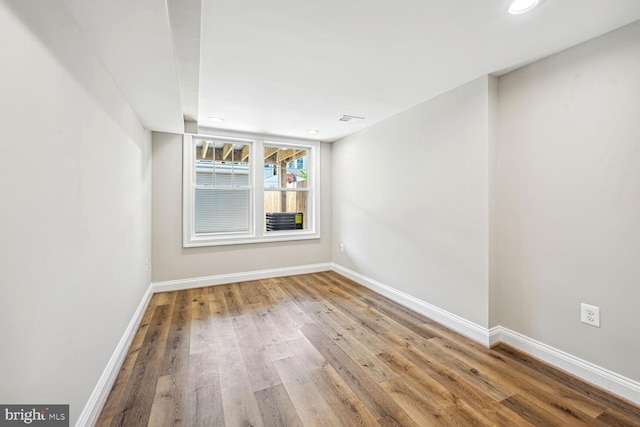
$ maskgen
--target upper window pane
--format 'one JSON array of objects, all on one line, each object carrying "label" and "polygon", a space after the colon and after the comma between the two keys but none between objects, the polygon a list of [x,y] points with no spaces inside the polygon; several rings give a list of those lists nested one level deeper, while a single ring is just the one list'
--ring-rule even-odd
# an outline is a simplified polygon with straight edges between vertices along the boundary
[{"label": "upper window pane", "polygon": [[264,188],[299,188],[306,185],[305,181],[308,179],[308,150],[303,148],[297,148],[281,147],[265,145],[264,150]]},{"label": "upper window pane", "polygon": [[228,187],[249,187],[249,174],[250,146],[246,143],[231,141],[207,140],[196,140],[195,160],[196,170],[196,186],[203,186]]}]

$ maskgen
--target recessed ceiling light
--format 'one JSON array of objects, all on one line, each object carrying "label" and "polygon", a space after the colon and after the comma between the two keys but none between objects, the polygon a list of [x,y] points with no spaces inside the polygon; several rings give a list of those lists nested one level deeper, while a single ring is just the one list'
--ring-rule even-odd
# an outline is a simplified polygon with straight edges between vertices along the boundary
[{"label": "recessed ceiling light", "polygon": [[214,123],[220,123],[224,122],[224,119],[222,117],[218,117],[212,116],[207,118]]},{"label": "recessed ceiling light", "polygon": [[528,12],[532,10],[542,2],[541,0],[513,0],[510,4],[508,10],[510,14],[517,15],[522,14]]},{"label": "recessed ceiling light", "polygon": [[311,129],[307,130],[307,133],[310,134],[318,134],[319,132],[319,130],[315,129]]}]

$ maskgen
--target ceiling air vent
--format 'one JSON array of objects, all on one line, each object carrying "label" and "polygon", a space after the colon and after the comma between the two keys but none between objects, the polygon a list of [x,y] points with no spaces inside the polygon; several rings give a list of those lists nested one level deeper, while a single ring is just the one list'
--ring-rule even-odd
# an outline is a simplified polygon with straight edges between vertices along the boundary
[{"label": "ceiling air vent", "polygon": [[344,115],[338,120],[345,122],[357,122],[361,121],[365,119],[364,117],[361,117],[349,115]]}]

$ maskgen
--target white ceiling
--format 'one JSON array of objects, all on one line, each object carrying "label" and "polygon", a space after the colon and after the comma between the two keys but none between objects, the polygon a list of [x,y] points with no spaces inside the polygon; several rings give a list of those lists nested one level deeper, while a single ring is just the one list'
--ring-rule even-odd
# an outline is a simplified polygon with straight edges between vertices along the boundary
[{"label": "white ceiling", "polygon": [[[640,19],[640,0],[548,0],[528,15],[512,16],[506,12],[507,0],[371,0],[367,1],[339,0],[308,1],[270,0],[221,1],[217,0],[63,0],[145,127],[152,130],[183,132],[182,118],[197,120],[200,127],[333,141],[486,74],[500,72],[547,56]],[[344,114],[366,117],[363,122],[349,123],[337,120]],[[209,116],[224,117],[224,124],[210,123]],[[307,129],[319,129],[319,135],[309,136]]]}]

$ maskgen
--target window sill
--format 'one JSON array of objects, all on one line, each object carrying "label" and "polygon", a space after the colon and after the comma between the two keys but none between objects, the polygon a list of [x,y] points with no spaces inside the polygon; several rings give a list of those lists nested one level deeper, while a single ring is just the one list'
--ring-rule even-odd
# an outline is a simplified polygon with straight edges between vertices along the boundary
[{"label": "window sill", "polygon": [[261,236],[241,235],[231,237],[227,236],[222,237],[200,236],[193,237],[190,241],[183,242],[183,247],[188,248],[215,246],[235,245],[280,242],[320,239],[320,233],[312,232],[291,232],[281,231],[279,232],[270,232],[266,235]]}]

